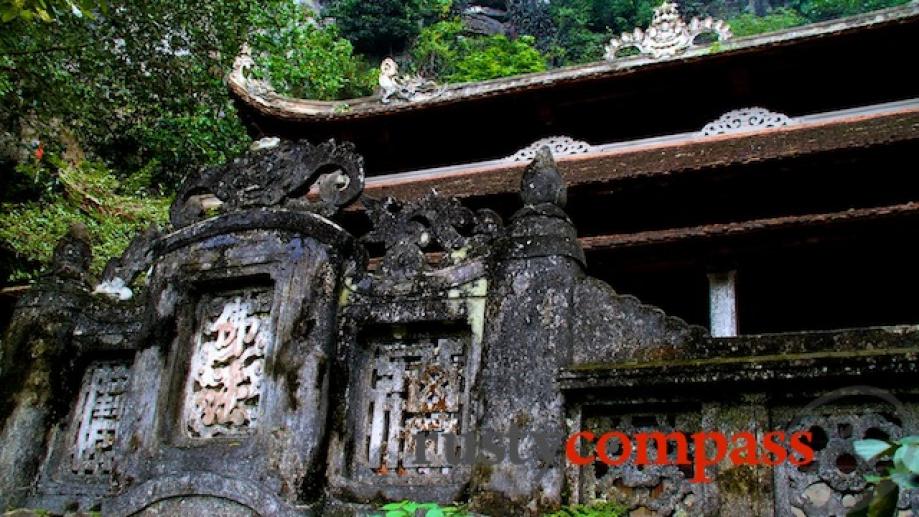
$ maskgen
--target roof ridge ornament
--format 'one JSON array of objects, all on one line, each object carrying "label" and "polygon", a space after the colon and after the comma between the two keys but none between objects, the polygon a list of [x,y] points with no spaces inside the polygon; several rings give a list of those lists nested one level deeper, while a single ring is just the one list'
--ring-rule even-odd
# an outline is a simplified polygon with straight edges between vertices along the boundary
[{"label": "roof ridge ornament", "polygon": [[244,42],[241,47],[239,53],[234,60],[232,69],[229,75],[231,77],[235,75],[242,79],[244,86],[249,93],[258,96],[277,93],[268,79],[259,79],[253,75],[253,70],[257,67],[252,55],[252,50],[248,42]]},{"label": "roof ridge ornament", "polygon": [[742,132],[759,129],[782,127],[797,122],[784,114],[775,112],[759,107],[748,107],[729,111],[717,119],[707,124],[699,133],[703,136],[709,136]]},{"label": "roof ridge ornament", "polygon": [[709,33],[714,34],[720,42],[733,37],[730,28],[726,22],[708,17],[701,20],[695,16],[688,24],[683,20],[676,3],[666,1],[655,9],[652,21],[646,31],[636,27],[633,32],[622,33],[620,37],[611,39],[606,48],[606,59],[610,61],[617,59],[617,54],[621,49],[633,47],[638,49],[641,54],[649,55],[655,59],[670,57],[681,53],[694,45],[694,41],[699,35]]},{"label": "roof ridge ornament", "polygon": [[543,147],[548,147],[554,157],[587,153],[595,149],[593,146],[584,141],[574,139],[567,136],[552,136],[540,139],[525,147],[506,159],[514,162],[529,161],[533,160],[536,156],[538,151]]},{"label": "roof ridge ornament", "polygon": [[380,103],[389,104],[394,99],[410,102],[418,102],[432,99],[438,97],[446,90],[446,86],[441,85],[432,80],[426,79],[418,75],[400,75],[397,63],[391,58],[385,58],[380,65],[379,83],[381,90]]}]

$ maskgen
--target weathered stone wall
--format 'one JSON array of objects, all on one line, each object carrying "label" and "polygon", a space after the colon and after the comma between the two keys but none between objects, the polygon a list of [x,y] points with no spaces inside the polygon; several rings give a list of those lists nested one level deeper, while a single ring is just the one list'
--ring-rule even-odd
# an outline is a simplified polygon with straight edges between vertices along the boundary
[{"label": "weathered stone wall", "polygon": [[[913,327],[718,339],[585,275],[585,259],[565,210],[566,188],[547,148],[539,151],[522,178],[521,207],[506,224],[490,209],[473,211],[435,193],[413,203],[362,198],[371,229],[359,239],[334,221],[337,210],[355,200],[363,188],[363,160],[347,145],[262,141],[250,153],[227,166],[191,176],[173,204],[169,232],[146,231],[95,281],[86,274],[90,256],[84,229],[76,228],[59,244],[53,268],[19,305],[0,354],[0,507],[44,508],[58,513],[99,509],[106,515],[355,515],[388,500],[459,501],[486,515],[536,515],[566,504],[615,499],[633,511],[664,515],[821,515],[850,509],[868,490],[863,475],[878,466],[855,459],[850,440],[861,437],[896,438],[916,431],[919,399],[908,381],[916,374],[919,331]],[[813,430],[816,461],[810,467],[737,465],[726,460],[702,469],[713,483],[692,483],[694,465],[575,465],[565,460],[564,438],[577,431],[753,433],[757,437],[776,430]],[[829,397],[810,403],[835,388],[870,383],[887,390]],[[916,494],[905,492],[899,503],[904,510],[919,505]]]}]

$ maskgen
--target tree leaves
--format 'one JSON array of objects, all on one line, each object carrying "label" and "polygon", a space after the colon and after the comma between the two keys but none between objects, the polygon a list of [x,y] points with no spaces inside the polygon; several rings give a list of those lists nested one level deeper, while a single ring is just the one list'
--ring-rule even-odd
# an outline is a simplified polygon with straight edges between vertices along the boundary
[{"label": "tree leaves", "polygon": [[256,78],[269,79],[274,88],[280,93],[295,97],[322,100],[331,100],[363,96],[371,93],[376,83],[373,67],[354,55],[351,43],[340,36],[336,25],[318,25],[301,6],[290,4],[273,11],[260,12],[252,18],[254,26],[249,40],[257,66],[253,73]]},{"label": "tree leaves", "polygon": [[889,451],[892,449],[892,445],[885,441],[874,439],[867,439],[863,440],[856,440],[853,444],[855,453],[867,462]]},{"label": "tree leaves", "polygon": [[896,514],[899,491],[919,488],[919,436],[906,436],[893,443],[875,439],[856,440],[853,444],[856,455],[866,461],[892,456],[893,466],[883,475],[865,475],[866,481],[875,485],[873,491],[856,510],[849,513],[849,517],[890,517]]},{"label": "tree leaves", "polygon": [[431,25],[423,29],[412,49],[411,54],[422,73],[427,76],[435,76],[447,82],[458,82],[477,81],[545,70],[547,66],[545,57],[535,47],[535,42],[532,37],[524,36],[513,40],[501,35],[469,37],[464,35],[462,23],[458,20],[446,20]]},{"label": "tree leaves", "polygon": [[425,517],[462,517],[469,514],[461,507],[452,505],[446,506],[442,506],[436,503],[422,503],[406,500],[396,502],[392,502],[385,504],[379,508],[384,512],[376,517],[414,517],[420,513]]},{"label": "tree leaves", "polygon": [[85,17],[94,18],[93,11],[97,9],[103,12],[107,12],[107,4],[103,1],[81,0],[77,2],[69,0],[0,0],[0,22],[7,23],[17,19],[21,19],[28,22],[35,20],[50,23],[54,18],[53,14],[61,11],[79,17]]}]

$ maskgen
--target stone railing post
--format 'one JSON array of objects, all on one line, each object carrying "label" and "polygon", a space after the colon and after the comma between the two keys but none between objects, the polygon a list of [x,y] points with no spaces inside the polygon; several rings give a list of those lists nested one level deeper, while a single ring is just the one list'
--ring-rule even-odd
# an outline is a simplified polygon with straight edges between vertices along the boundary
[{"label": "stone railing post", "polygon": [[472,508],[487,514],[510,515],[532,514],[560,505],[565,469],[563,445],[565,434],[563,397],[556,378],[559,369],[569,363],[572,343],[572,301],[575,288],[584,276],[584,254],[577,241],[575,228],[563,209],[566,202],[566,189],[549,149],[544,146],[522,175],[521,197],[525,206],[513,216],[500,252],[488,298],[485,351],[481,387],[481,436],[486,443],[492,435],[504,440],[506,453],[495,465],[494,457],[479,458],[473,474]]},{"label": "stone railing post", "polygon": [[77,315],[87,300],[89,289],[87,274],[91,260],[91,252],[85,227],[75,224],[58,243],[53,256],[52,269],[19,302],[2,344],[0,352],[0,454],[0,511],[21,506],[28,495],[46,449],[47,431],[54,416],[59,412],[66,413],[66,390],[72,367],[71,338]]}]

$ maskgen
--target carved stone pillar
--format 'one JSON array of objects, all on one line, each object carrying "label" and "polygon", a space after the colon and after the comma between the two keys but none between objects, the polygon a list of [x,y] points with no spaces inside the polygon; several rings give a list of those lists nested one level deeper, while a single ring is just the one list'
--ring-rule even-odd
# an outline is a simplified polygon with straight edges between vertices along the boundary
[{"label": "carved stone pillar", "polygon": [[[250,511],[264,515],[299,515],[301,504],[317,500],[327,420],[329,369],[335,346],[335,323],[341,277],[355,262],[356,242],[346,231],[326,218],[363,189],[363,161],[347,146],[285,142],[257,150],[226,166],[191,178],[181,187],[171,214],[176,230],[160,238],[153,247],[154,265],[150,275],[147,338],[135,358],[132,381],[126,393],[123,429],[115,448],[123,453],[112,472],[118,495],[102,505],[105,514],[209,513],[214,504],[231,505],[236,513]],[[314,198],[307,195],[313,185],[319,191]]]},{"label": "carved stone pillar", "polygon": [[482,433],[493,432],[512,448],[511,434],[520,434],[519,458],[511,457],[512,450],[496,466],[490,461],[479,461],[474,474],[472,491],[473,507],[486,514],[501,515],[535,514],[540,509],[556,507],[560,504],[565,468],[562,448],[565,434],[563,398],[556,379],[558,370],[569,363],[572,343],[572,300],[576,287],[583,277],[584,255],[577,242],[575,229],[563,209],[566,202],[566,189],[548,148],[543,147],[523,174],[521,196],[525,206],[513,216],[493,278],[493,286],[488,297],[482,379],[480,390],[482,408],[480,426]]},{"label": "carved stone pillar", "polygon": [[76,224],[59,242],[54,252],[52,271],[41,279],[35,287],[20,300],[0,350],[0,412],[2,416],[0,441],[0,510],[20,506],[28,495],[46,448],[47,431],[55,415],[66,411],[67,393],[73,358],[70,344],[76,316],[88,297],[87,271],[92,257],[85,227]]}]

